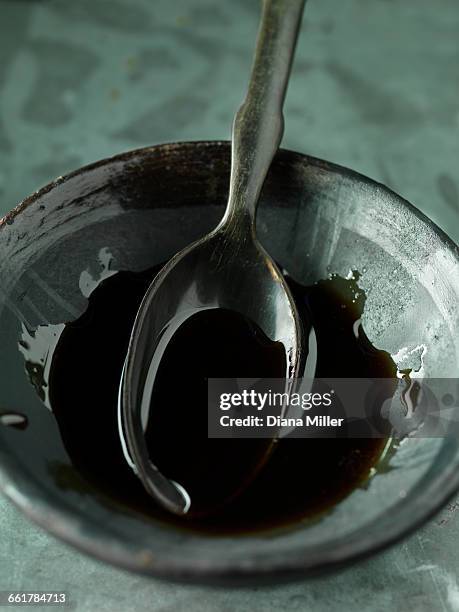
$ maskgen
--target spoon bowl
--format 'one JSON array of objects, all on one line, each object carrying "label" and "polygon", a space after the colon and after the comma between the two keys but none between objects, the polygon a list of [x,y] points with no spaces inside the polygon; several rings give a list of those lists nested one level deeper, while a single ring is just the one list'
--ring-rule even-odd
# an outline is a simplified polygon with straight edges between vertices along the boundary
[{"label": "spoon bowl", "polygon": [[[280,374],[289,382],[298,370],[301,340],[301,325],[289,290],[280,271],[253,236],[236,232],[230,233],[222,223],[214,232],[183,250],[168,262],[153,281],[142,303],[134,328],[125,367],[122,398],[125,417],[121,431],[126,437],[126,445],[129,449],[128,458],[135,466],[142,465],[138,474],[148,492],[172,512],[184,514],[190,511],[190,497],[183,487],[163,476],[150,460],[143,433],[147,426],[152,392],[159,365],[165,349],[181,325],[194,314],[206,309],[220,308],[238,312],[257,324],[267,337],[286,346],[286,371]],[[256,465],[258,470],[268,456],[272,441],[268,441]],[[203,510],[192,508],[195,513]],[[228,490],[228,496],[235,492]]]}]

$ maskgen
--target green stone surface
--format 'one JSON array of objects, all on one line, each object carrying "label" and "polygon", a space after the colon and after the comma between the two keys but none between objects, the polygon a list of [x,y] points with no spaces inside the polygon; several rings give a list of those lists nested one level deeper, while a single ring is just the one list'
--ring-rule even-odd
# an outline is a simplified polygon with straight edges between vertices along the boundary
[{"label": "green stone surface", "polygon": [[[256,0],[39,0],[0,0],[0,216],[16,205],[18,201],[52,179],[86,163],[129,149],[167,141],[228,138],[231,121],[246,86],[257,27],[259,4]],[[455,240],[459,241],[459,83],[459,6],[456,0],[345,0],[309,0],[285,109],[286,129],[283,146],[348,166],[388,185],[420,208]],[[89,559],[28,523],[6,500],[0,500],[0,590],[67,590],[76,611],[239,611],[302,610],[321,611],[374,610],[459,611],[459,502],[452,501],[435,519],[403,543],[378,556],[335,575],[284,586],[227,590],[175,585],[130,574]]]}]

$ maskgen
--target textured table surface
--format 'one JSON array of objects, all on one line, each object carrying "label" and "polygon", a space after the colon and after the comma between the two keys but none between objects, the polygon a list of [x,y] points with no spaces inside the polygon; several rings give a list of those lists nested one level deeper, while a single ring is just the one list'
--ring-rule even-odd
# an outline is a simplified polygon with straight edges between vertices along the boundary
[{"label": "textured table surface", "polygon": [[[228,138],[231,119],[246,84],[257,24],[259,6],[257,0],[93,0],[0,0],[0,215],[48,180],[89,162],[131,148],[167,141]],[[459,241],[459,75],[459,7],[456,0],[408,0],[404,3],[393,0],[309,0],[286,106],[286,131],[283,146],[346,165],[387,184],[423,210],[454,239]],[[436,518],[405,542],[374,558],[334,576],[281,587],[221,590],[170,584],[125,573],[85,557],[29,524],[7,501],[0,500],[0,590],[67,590],[76,610],[240,611],[299,610],[387,610],[446,611],[459,610],[459,502],[452,501]]]}]

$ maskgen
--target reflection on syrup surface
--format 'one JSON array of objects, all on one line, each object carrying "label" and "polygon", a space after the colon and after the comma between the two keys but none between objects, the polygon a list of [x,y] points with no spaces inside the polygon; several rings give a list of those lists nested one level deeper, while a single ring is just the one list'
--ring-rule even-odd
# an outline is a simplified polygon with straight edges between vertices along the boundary
[{"label": "reflection on syrup surface", "polygon": [[[141,273],[119,272],[104,280],[90,295],[88,309],[79,319],[65,326],[55,347],[49,374],[49,400],[60,429],[63,442],[74,466],[86,482],[88,489],[102,495],[118,506],[180,526],[211,532],[245,532],[290,525],[299,520],[313,517],[330,508],[366,479],[385,446],[385,439],[281,439],[254,480],[248,484],[247,477],[255,472],[259,462],[266,454],[266,440],[207,439],[207,377],[282,377],[286,367],[283,347],[268,341],[256,327],[235,313],[213,310],[202,312],[183,326],[166,351],[152,399],[152,410],[146,437],[151,457],[164,474],[191,488],[203,504],[215,500],[218,507],[212,515],[201,519],[179,518],[162,511],[148,495],[126,462],[120,445],[117,422],[117,395],[121,371],[134,318],[146,289],[160,267]],[[359,322],[366,298],[354,278],[349,279],[333,276],[307,288],[288,279],[301,317],[311,321],[316,333],[318,348],[316,377],[396,378],[396,368],[388,353],[375,349],[368,340]],[[243,486],[243,492],[227,503],[221,503]]]}]

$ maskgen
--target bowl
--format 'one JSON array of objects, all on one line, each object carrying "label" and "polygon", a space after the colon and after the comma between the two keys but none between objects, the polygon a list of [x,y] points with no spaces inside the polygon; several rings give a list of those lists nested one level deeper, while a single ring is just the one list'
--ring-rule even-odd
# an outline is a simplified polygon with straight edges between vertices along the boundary
[{"label": "bowl", "polygon": [[[190,142],[156,146],[129,152],[92,164],[54,181],[21,203],[0,222],[0,411],[24,414],[29,424],[23,429],[0,425],[0,487],[31,520],[90,555],[134,571],[172,579],[221,584],[292,579],[340,567],[394,543],[427,520],[459,489],[459,446],[456,437],[407,439],[401,444],[386,469],[374,477],[367,488],[358,488],[317,522],[300,523],[289,529],[249,535],[206,535],[177,529],[134,513],[101,498],[88,487],[82,489],[62,443],[55,419],[28,381],[18,343],[24,327],[31,333],[39,324],[58,323],[80,316],[88,303],[79,286],[81,271],[101,268],[101,257],[110,255],[113,270],[142,270],[165,260],[216,225],[225,207],[229,177],[230,145],[226,142]],[[424,215],[389,189],[351,170],[282,149],[275,158],[262,194],[257,223],[260,240],[273,257],[298,280],[308,285],[334,272],[346,276],[351,269],[360,271],[359,284],[367,296],[362,325],[373,344],[429,377],[457,377],[459,348],[459,259],[457,247]]]}]

